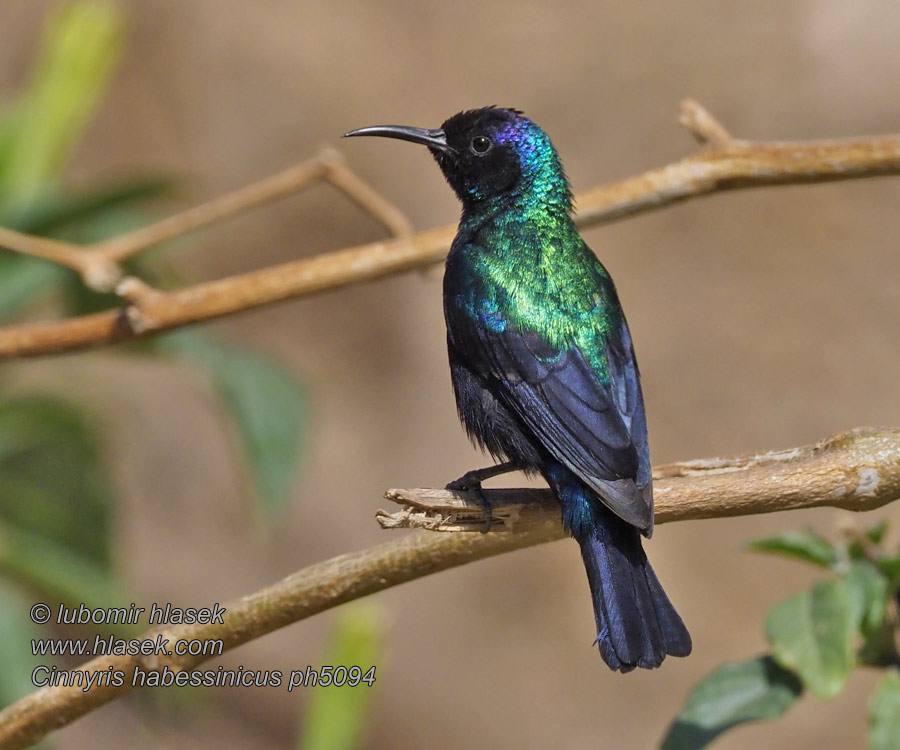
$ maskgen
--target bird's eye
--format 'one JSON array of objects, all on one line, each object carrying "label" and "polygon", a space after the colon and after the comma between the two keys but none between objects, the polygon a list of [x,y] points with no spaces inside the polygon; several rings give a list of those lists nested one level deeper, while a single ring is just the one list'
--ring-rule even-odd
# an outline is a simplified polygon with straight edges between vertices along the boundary
[{"label": "bird's eye", "polygon": [[471,148],[476,154],[481,155],[487,153],[493,145],[491,139],[485,136],[477,136],[472,139]]}]

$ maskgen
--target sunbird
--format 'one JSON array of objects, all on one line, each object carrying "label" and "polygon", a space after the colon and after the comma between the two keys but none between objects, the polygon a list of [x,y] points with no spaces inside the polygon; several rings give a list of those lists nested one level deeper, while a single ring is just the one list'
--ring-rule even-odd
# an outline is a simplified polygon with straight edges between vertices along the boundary
[{"label": "sunbird", "polygon": [[345,136],[384,136],[426,145],[462,204],[461,222],[446,261],[443,296],[451,377],[460,419],[472,440],[501,464],[469,472],[446,487],[480,494],[482,480],[515,470],[542,475],[561,506],[562,524],[580,545],[592,597],[600,655],[613,671],[658,667],[667,655],[688,656],[692,647],[688,631],[661,586],[642,549],[641,534],[649,538],[653,528],[653,498],[646,418],[639,372],[626,319],[610,274],[581,238],[572,218],[573,196],[559,157],[546,132],[516,109],[488,107],[457,113],[435,130],[393,125],[354,129]]}]

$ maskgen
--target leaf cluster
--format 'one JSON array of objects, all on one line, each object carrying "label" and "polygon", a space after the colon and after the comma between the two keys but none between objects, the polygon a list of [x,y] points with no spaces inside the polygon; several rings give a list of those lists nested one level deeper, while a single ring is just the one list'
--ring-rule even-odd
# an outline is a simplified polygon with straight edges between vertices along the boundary
[{"label": "leaf cluster", "polygon": [[791,531],[750,544],[753,550],[801,560],[828,571],[831,577],[771,608],[764,624],[770,653],[745,661],[723,665],[703,679],[692,691],[681,713],[676,717],[662,743],[663,750],[696,750],[707,746],[719,735],[744,723],[779,718],[807,691],[818,698],[831,699],[843,690],[853,668],[874,667],[885,673],[869,704],[869,741],[871,750],[897,750],[900,746],[900,655],[897,650],[900,573],[900,551],[885,549],[886,522],[881,522],[864,531],[835,543],[813,531]]}]

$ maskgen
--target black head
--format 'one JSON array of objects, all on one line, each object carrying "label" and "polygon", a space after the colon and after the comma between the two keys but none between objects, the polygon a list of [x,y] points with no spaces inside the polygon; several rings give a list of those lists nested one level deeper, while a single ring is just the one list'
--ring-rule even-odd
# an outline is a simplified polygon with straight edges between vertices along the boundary
[{"label": "black head", "polygon": [[460,112],[446,120],[438,131],[402,126],[378,126],[351,131],[345,136],[375,135],[403,139],[428,146],[451,186],[465,205],[472,206],[491,200],[522,197],[527,200],[536,199],[548,207],[557,206],[567,211],[571,208],[571,197],[568,184],[557,154],[546,134],[518,110],[491,107]]}]

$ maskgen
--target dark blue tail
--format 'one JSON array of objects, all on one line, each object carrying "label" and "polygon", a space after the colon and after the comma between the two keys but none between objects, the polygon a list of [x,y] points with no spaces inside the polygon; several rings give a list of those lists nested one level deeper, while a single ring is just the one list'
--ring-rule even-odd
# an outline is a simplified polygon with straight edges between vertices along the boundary
[{"label": "dark blue tail", "polygon": [[637,668],[657,668],[667,656],[688,656],[692,646],[689,633],[661,586],[642,548],[639,530],[621,519],[604,507],[587,487],[576,480],[565,484],[552,483],[562,506],[564,524],[580,545],[590,587],[598,630],[596,641],[603,659],[611,669],[627,672]]}]

